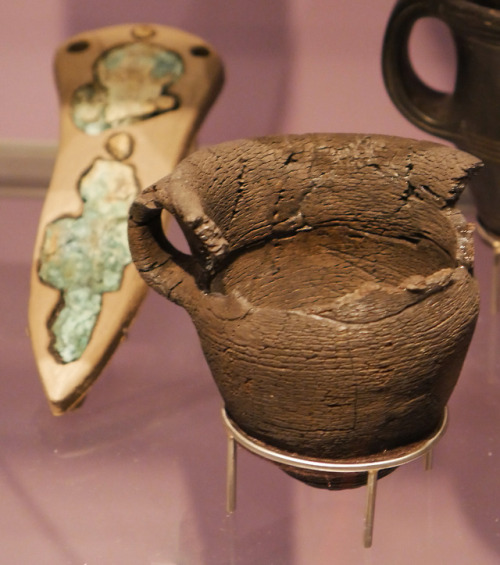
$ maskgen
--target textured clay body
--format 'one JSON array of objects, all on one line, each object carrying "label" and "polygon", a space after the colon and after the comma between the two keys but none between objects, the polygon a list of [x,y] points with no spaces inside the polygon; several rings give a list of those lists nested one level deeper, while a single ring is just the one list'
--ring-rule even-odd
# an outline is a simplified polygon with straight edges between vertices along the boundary
[{"label": "textured clay body", "polygon": [[[310,134],[232,142],[199,151],[182,162],[172,174],[144,191],[132,206],[129,233],[132,256],[141,274],[154,289],[186,308],[193,318],[206,356],[229,415],[247,434],[272,446],[304,456],[331,459],[362,457],[423,439],[437,427],[461,369],[478,313],[478,288],[472,274],[471,228],[453,207],[469,172],[479,166],[472,156],[437,144],[382,136]],[[176,216],[190,244],[193,255],[184,255],[172,248],[161,232],[160,214],[163,207]],[[310,483],[334,488],[344,484],[314,474],[293,472]]]}]

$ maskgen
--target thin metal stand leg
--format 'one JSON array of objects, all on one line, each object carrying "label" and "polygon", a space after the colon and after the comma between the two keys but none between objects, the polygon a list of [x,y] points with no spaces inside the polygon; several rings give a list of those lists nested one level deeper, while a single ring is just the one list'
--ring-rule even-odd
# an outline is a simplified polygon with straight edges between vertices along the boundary
[{"label": "thin metal stand leg", "polygon": [[228,433],[227,454],[227,469],[226,492],[226,509],[228,513],[234,512],[236,505],[236,476],[237,454],[237,443],[232,435]]},{"label": "thin metal stand leg", "polygon": [[367,484],[368,491],[366,513],[365,517],[364,540],[364,548],[370,548],[372,544],[374,520],[375,507],[378,472],[377,470],[369,470]]},{"label": "thin metal stand leg", "polygon": [[448,412],[445,407],[441,425],[427,438],[409,446],[401,453],[401,447],[397,450],[384,452],[384,458],[377,457],[373,460],[360,462],[357,458],[355,461],[345,460],[316,460],[312,458],[305,458],[262,444],[246,434],[231,420],[223,408],[222,414],[227,433],[227,463],[226,504],[227,512],[232,513],[236,508],[236,482],[237,448],[239,444],[250,452],[276,463],[308,470],[331,473],[367,472],[367,500],[365,517],[363,542],[366,549],[372,547],[377,482],[379,471],[395,468],[425,456],[425,468],[429,470],[432,466],[432,448],[443,435],[446,429],[448,420]]},{"label": "thin metal stand leg", "polygon": [[424,461],[425,470],[428,471],[432,469],[433,463],[433,450],[430,450],[426,453]]},{"label": "thin metal stand leg", "polygon": [[493,250],[494,254],[493,259],[492,274],[492,278],[491,282],[492,286],[491,293],[491,313],[496,316],[499,306],[499,294],[500,290],[499,286],[500,282],[500,243],[497,242],[494,246]]},{"label": "thin metal stand leg", "polygon": [[500,290],[499,286],[500,282],[500,236],[489,232],[478,223],[477,227],[480,236],[486,243],[492,247],[493,253],[493,259],[491,279],[490,306],[491,314],[496,315],[500,306],[499,301],[499,294]]}]

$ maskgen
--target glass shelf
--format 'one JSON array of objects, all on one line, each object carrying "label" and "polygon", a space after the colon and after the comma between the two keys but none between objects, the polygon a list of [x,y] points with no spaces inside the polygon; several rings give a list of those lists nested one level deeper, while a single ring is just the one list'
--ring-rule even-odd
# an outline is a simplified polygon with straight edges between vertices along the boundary
[{"label": "glass shelf", "polygon": [[441,563],[495,565],[500,555],[500,492],[498,478],[500,466],[500,390],[499,315],[491,315],[489,304],[492,261],[491,250],[479,237],[476,243],[476,273],[481,286],[482,310],[475,335],[460,379],[449,404],[451,416],[447,432],[434,450],[433,472],[424,474],[420,462],[410,463],[378,482],[378,498],[373,547],[365,550],[360,542],[360,521],[366,502],[365,488],[330,493],[310,487],[286,475],[274,465],[243,450],[239,456],[238,512],[226,514],[226,433],[220,418],[220,399],[201,352],[195,331],[185,311],[150,292],[130,331],[80,409],[55,419],[50,413],[39,382],[26,333],[31,252],[42,200],[5,198],[1,200],[1,346],[0,478],[2,559],[7,563],[93,564],[216,565],[237,564],[316,565],[369,563],[373,565]]}]

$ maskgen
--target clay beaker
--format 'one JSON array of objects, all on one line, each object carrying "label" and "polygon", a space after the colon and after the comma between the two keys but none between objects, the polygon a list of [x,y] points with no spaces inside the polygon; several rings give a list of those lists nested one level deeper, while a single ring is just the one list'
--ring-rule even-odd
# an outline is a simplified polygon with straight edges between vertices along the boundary
[{"label": "clay beaker", "polygon": [[[129,227],[130,246],[135,264],[147,283],[167,298],[186,308],[194,321],[206,357],[230,417],[248,435],[278,449],[308,457],[332,459],[366,456],[421,440],[437,428],[460,371],[472,335],[478,311],[478,288],[472,272],[471,228],[454,206],[471,170],[478,168],[477,160],[464,152],[432,143],[382,136],[311,134],[238,141],[200,150],[183,161],[172,174],[145,190],[132,206]],[[174,215],[186,235],[193,254],[182,254],[167,241],[160,224],[163,209]],[[353,478],[334,480],[316,473],[286,470],[313,485],[336,488],[353,485]]]}]

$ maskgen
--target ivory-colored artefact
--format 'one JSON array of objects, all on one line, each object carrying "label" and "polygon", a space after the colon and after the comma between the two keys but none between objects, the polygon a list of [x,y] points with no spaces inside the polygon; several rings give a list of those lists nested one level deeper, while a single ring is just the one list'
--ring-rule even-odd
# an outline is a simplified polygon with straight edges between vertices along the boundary
[{"label": "ivory-colored artefact", "polygon": [[61,137],[57,160],[42,212],[34,252],[29,310],[30,335],[41,379],[53,413],[58,415],[80,403],[120,341],[145,295],[147,288],[131,262],[126,225],[130,205],[141,189],[171,170],[194,146],[196,132],[222,86],[223,72],[221,61],[211,46],[196,36],[174,28],[143,24],[117,26],[79,34],[60,47],[56,56],[56,77],[60,100]]},{"label": "ivory-colored artefact", "polygon": [[[297,456],[337,460],[374,456],[427,438],[441,426],[444,409],[457,380],[478,315],[478,287],[473,275],[472,228],[454,206],[471,173],[479,168],[477,159],[466,153],[432,143],[385,136],[309,134],[271,137],[227,143],[190,154],[171,174],[143,191],[132,206],[129,227],[131,253],[141,275],[156,291],[185,308],[191,316],[229,417],[250,437],[269,446]],[[192,255],[183,254],[168,244],[161,233],[160,217],[164,209],[175,215],[191,245]],[[313,485],[333,488],[360,485],[367,476],[334,477],[318,472],[286,468],[289,473]]]}]

